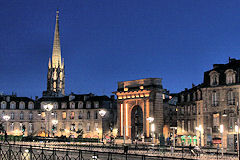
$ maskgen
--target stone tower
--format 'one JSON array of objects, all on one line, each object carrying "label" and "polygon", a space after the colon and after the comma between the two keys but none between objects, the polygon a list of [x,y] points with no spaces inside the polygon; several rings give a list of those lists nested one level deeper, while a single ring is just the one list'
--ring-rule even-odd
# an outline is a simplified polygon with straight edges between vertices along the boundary
[{"label": "stone tower", "polygon": [[60,38],[59,35],[59,11],[57,11],[56,14],[56,20],[55,29],[53,47],[52,54],[52,58],[53,59],[49,58],[48,68],[47,81],[47,91],[45,91],[43,92],[43,96],[55,96],[57,97],[65,95],[65,80],[64,63],[64,59],[61,58]]}]

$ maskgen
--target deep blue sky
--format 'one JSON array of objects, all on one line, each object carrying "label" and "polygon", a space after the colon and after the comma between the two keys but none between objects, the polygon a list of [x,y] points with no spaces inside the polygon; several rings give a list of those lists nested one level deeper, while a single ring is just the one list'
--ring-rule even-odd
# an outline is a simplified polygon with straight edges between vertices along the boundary
[{"label": "deep blue sky", "polygon": [[213,63],[226,63],[229,57],[240,58],[240,0],[234,0],[223,1],[217,0],[122,0],[48,0],[35,1],[31,0],[12,0],[8,1],[0,0],[0,91],[9,94],[13,91],[17,92],[18,96],[40,96],[43,90],[46,90],[46,79],[48,59],[51,56],[56,9],[60,8],[60,32],[62,55],[65,59],[66,85],[66,92],[104,94],[108,95],[117,88],[117,82],[121,81],[152,77],[158,77],[163,78],[163,86],[173,92],[177,92],[190,87],[192,83],[201,83],[203,79],[203,72],[212,68]]}]

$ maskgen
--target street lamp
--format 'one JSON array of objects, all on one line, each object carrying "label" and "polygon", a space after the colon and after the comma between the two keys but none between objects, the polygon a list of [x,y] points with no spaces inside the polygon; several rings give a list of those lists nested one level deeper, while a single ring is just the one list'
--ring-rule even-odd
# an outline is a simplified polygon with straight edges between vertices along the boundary
[{"label": "street lamp", "polygon": [[47,104],[43,106],[43,107],[46,112],[45,118],[46,116],[45,121],[45,139],[46,137],[46,132],[48,132],[48,138],[49,136],[49,125],[48,120],[49,122],[48,117],[49,119],[48,115],[48,111],[49,112],[53,109],[53,105],[51,104]]},{"label": "street lamp", "polygon": [[[4,115],[3,118],[6,122],[10,119],[10,116],[8,115]],[[6,128],[5,132],[7,133],[7,125],[6,123]]]},{"label": "street lamp", "polygon": [[199,125],[199,127],[196,127],[196,130],[199,131],[200,136],[199,137],[199,145],[201,148],[201,133],[203,129],[202,130],[202,125]]},{"label": "street lamp", "polygon": [[222,157],[223,155],[223,139],[224,125],[222,124],[221,123],[220,128],[221,137],[222,149],[221,147],[222,151]]},{"label": "street lamp", "polygon": [[147,119],[151,125],[151,129],[152,139],[152,143],[154,143],[154,137],[155,125],[151,123],[154,121],[154,117],[148,117]]},{"label": "street lamp", "polygon": [[55,133],[54,132],[55,132],[54,128],[55,130],[57,123],[58,125],[58,120],[54,119],[52,120],[53,128],[52,132],[53,132],[53,137]]},{"label": "street lamp", "polygon": [[102,110],[99,111],[99,113],[102,119],[102,143],[103,141],[103,117],[105,116],[106,112],[106,111],[102,109]]},{"label": "street lamp", "polygon": [[176,131],[177,127],[170,127],[170,129],[173,129],[173,149],[175,149],[175,129]]}]

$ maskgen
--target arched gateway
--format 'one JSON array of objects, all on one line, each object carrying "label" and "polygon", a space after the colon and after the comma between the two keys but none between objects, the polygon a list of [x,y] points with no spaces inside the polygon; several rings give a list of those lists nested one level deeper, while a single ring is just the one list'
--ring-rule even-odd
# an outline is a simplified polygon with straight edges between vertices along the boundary
[{"label": "arched gateway", "polygon": [[[149,78],[143,79],[130,81],[118,82],[118,90],[114,93],[117,95],[118,103],[118,128],[120,136],[124,136],[128,139],[132,138],[132,139],[145,137],[146,138],[150,137],[151,134],[150,125],[155,125],[154,126],[155,129],[154,134],[158,137],[162,132],[164,123],[163,116],[163,99],[162,94],[163,90],[160,78]],[[150,124],[149,117],[154,118],[154,121]]]}]

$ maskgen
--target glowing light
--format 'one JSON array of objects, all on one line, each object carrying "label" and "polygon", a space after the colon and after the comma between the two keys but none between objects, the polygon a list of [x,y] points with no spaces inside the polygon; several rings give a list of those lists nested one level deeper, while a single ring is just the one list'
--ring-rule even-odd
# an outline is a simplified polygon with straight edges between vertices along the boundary
[{"label": "glowing light", "polygon": [[10,116],[6,115],[4,115],[3,118],[6,122],[7,121],[10,119]]},{"label": "glowing light", "polygon": [[235,126],[235,132],[238,132],[239,130],[239,128],[236,124]]},{"label": "glowing light", "polygon": [[43,106],[46,111],[51,111],[53,109],[53,105],[52,104],[48,104]]},{"label": "glowing light", "polygon": [[120,108],[121,106],[121,135],[123,135],[123,104],[121,104]]},{"label": "glowing light", "polygon": [[224,127],[222,123],[220,126],[220,133],[223,133],[224,129]]},{"label": "glowing light", "polygon": [[126,128],[125,126],[126,130],[126,136],[128,136],[128,104],[126,104]]},{"label": "glowing light", "polygon": [[54,119],[55,120],[52,120],[53,125],[57,125],[58,124],[58,120]]},{"label": "glowing light", "polygon": [[151,131],[154,132],[155,132],[155,124],[151,124]]},{"label": "glowing light", "polygon": [[150,122],[148,123],[152,123],[154,120],[154,118],[153,117],[149,117],[146,119]]},{"label": "glowing light", "polygon": [[106,113],[106,111],[104,110],[100,110],[99,113],[101,117],[104,117]]}]

